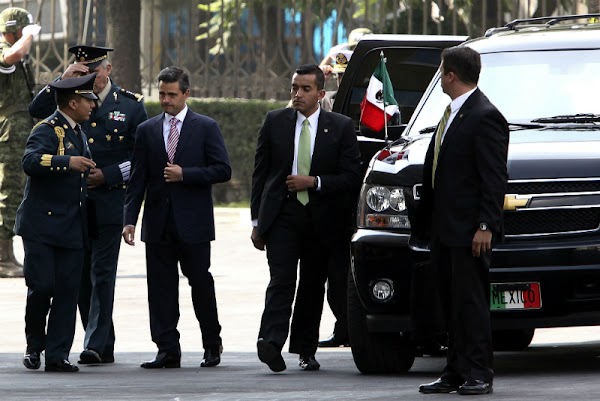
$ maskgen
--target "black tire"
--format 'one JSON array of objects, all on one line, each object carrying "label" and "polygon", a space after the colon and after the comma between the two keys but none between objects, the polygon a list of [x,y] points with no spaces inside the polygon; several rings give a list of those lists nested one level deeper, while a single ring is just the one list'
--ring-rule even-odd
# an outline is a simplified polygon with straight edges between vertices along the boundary
[{"label": "black tire", "polygon": [[349,339],[355,364],[360,372],[364,374],[391,374],[404,373],[410,370],[414,362],[415,356],[415,348],[413,343],[399,333],[368,333],[366,322],[366,314],[359,297],[352,275],[349,273],[348,292],[348,315]]},{"label": "black tire", "polygon": [[526,349],[530,344],[533,338],[536,329],[521,329],[519,330],[494,330],[492,334],[493,336],[493,345],[495,351],[521,351]]}]

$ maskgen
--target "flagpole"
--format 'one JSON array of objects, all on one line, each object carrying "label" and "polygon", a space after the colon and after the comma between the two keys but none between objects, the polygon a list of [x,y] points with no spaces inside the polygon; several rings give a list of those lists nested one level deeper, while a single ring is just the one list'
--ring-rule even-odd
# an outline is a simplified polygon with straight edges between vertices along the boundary
[{"label": "flagpole", "polygon": [[[388,137],[387,116],[386,107],[387,107],[385,95],[386,93],[386,89],[385,87],[386,83],[386,79],[383,79],[382,86],[382,93],[384,109],[383,117],[384,121],[384,139],[387,145],[388,141]],[[387,70],[386,61],[383,50],[380,53],[381,60],[383,63],[384,68]]]}]

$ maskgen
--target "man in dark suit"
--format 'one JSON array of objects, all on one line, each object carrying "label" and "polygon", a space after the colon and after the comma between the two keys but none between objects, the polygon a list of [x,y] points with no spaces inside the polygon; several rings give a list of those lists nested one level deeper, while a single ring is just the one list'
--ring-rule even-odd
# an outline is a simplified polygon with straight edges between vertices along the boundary
[{"label": "man in dark suit", "polygon": [[179,317],[178,294],[178,262],[191,287],[193,307],[200,326],[205,353],[201,368],[219,365],[222,346],[213,278],[210,272],[210,242],[215,238],[213,206],[211,192],[212,184],[228,181],[231,177],[231,170],[222,134],[215,120],[189,110],[186,101],[190,95],[188,75],[178,67],[167,67],[157,76],[159,99],[164,112],[140,125],[137,130],[132,163],[132,175],[126,192],[123,237],[127,244],[134,245],[135,227],[145,194],[144,211],[141,238],[146,244],[147,277],[151,335],[158,348],[158,353],[154,360],[142,363],[141,368],[180,368],[181,353],[177,325]]},{"label": "man in dark suit", "polygon": [[[94,206],[91,212],[96,214],[97,224],[94,237],[85,253],[85,260],[78,303],[82,322],[85,330],[84,349],[80,356],[79,364],[114,363],[115,332],[112,319],[117,268],[121,239],[125,190],[130,174],[130,162],[136,127],[147,118],[141,96],[121,88],[110,79],[112,67],[107,55],[113,48],[76,45],[68,49],[75,55],[75,60],[55,82],[72,77],[95,73],[94,92],[98,98],[90,119],[82,124],[96,165],[88,177],[88,197]],[[29,106],[30,115],[43,119],[56,108],[53,86],[48,85],[39,92]]]},{"label": "man in dark suit", "polygon": [[[86,179],[89,172],[95,165],[91,158],[85,135],[78,124],[88,119],[97,98],[92,91],[95,74],[88,76],[63,80],[52,84],[56,92],[57,111],[35,128],[28,139],[22,165],[27,177],[23,200],[17,211],[15,232],[23,238],[25,254],[24,273],[28,289],[26,306],[25,325],[27,348],[22,362],[29,369],[38,369],[41,365],[40,353],[45,350],[45,371],[76,372],[78,367],[70,363],[68,359],[74,336],[79,285],[83,261],[83,250],[87,242]],[[49,313],[46,331],[46,320]]]},{"label": "man in dark suit", "polygon": [[317,65],[306,65],[298,68],[293,76],[291,91],[293,107],[269,112],[259,133],[255,162],[251,200],[251,214],[253,221],[252,240],[255,248],[267,251],[271,279],[266,292],[266,299],[257,345],[259,359],[277,373],[287,368],[280,352],[287,338],[296,287],[297,267],[300,260],[300,278],[291,326],[289,352],[300,354],[299,365],[304,370],[318,370],[320,366],[315,358],[330,254],[346,238],[343,234],[347,217],[342,206],[345,192],[352,191],[360,182],[359,153],[353,121],[342,115],[321,110],[318,103],[324,96],[324,74]]},{"label": "man in dark suit", "polygon": [[432,263],[438,280],[438,286],[449,333],[449,343],[446,366],[440,378],[432,383],[421,385],[419,391],[423,393],[445,393],[457,391],[461,394],[484,394],[492,392],[493,372],[492,365],[493,353],[489,307],[489,272],[492,244],[503,237],[503,201],[508,180],[507,161],[509,130],[505,118],[477,87],[481,65],[479,53],[468,47],[455,47],[443,51],[440,69],[442,89],[452,100],[440,122],[428,150],[423,171],[423,191],[414,227],[420,231],[414,234],[422,239],[430,238]]}]

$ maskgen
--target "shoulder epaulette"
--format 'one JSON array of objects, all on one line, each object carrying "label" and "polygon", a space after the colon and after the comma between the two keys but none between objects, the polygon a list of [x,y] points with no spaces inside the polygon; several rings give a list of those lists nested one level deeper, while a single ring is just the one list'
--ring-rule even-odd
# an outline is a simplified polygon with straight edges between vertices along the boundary
[{"label": "shoulder epaulette", "polygon": [[123,88],[121,88],[120,91],[121,94],[132,99],[136,100],[137,102],[141,102],[144,96],[141,94],[132,92]]},{"label": "shoulder epaulette", "polygon": [[50,118],[42,120],[35,124],[32,130],[36,129],[37,128],[42,124],[46,124],[52,126],[56,126],[54,125],[58,122],[58,118],[56,117],[52,118]]}]

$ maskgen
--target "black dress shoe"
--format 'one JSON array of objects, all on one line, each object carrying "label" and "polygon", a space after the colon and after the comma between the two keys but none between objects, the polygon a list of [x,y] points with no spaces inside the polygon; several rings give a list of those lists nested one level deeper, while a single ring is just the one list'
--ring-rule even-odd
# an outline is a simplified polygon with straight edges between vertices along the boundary
[{"label": "black dress shoe", "polygon": [[334,334],[327,338],[318,342],[318,347],[323,348],[346,347],[351,347],[347,338],[345,339],[335,335],[335,332]]},{"label": "black dress shoe", "polygon": [[449,382],[441,378],[435,381],[428,384],[423,384],[419,386],[419,392],[426,394],[445,393],[449,393],[459,390],[460,385],[455,383]]},{"label": "black dress shoe", "polygon": [[80,355],[80,357],[78,363],[81,364],[98,364],[102,363],[102,359],[99,353],[96,351],[92,349],[85,349]]},{"label": "black dress shoe", "polygon": [[214,348],[209,348],[205,350],[204,354],[204,358],[201,362],[200,367],[213,367],[219,365],[221,360],[220,356],[223,350],[222,344],[221,346]]},{"label": "black dress shoe", "polygon": [[320,365],[313,355],[307,356],[300,355],[299,362],[299,366],[305,371],[314,371],[319,370],[320,366]]},{"label": "black dress shoe", "polygon": [[104,364],[113,363],[115,362],[114,354],[111,350],[111,352],[101,354],[102,363]]},{"label": "black dress shoe", "polygon": [[280,351],[276,346],[261,338],[260,338],[257,343],[258,356],[261,362],[267,364],[270,369],[274,372],[280,372],[286,370],[286,365]]},{"label": "black dress shoe", "polygon": [[171,354],[164,352],[159,352],[153,361],[149,361],[143,362],[140,366],[143,368],[148,369],[171,368],[180,368],[180,364],[181,356],[179,355]]},{"label": "black dress shoe", "polygon": [[41,361],[40,354],[41,353],[33,351],[31,352],[27,351],[24,355],[23,359],[23,363],[26,368],[31,369],[39,369],[41,365]]},{"label": "black dress shoe", "polygon": [[479,380],[468,380],[458,388],[458,394],[463,395],[477,395],[488,394],[493,392],[493,388],[492,383],[486,382]]},{"label": "black dress shoe", "polygon": [[79,368],[75,365],[72,364],[67,360],[66,359],[54,364],[48,364],[48,362],[45,366],[45,371],[50,372],[66,372],[68,373],[75,372],[79,371]]}]

